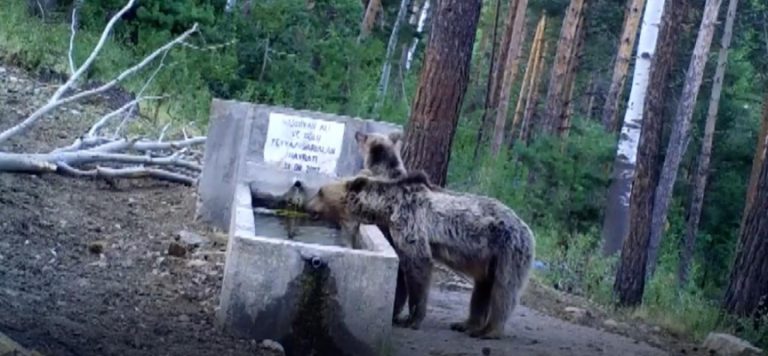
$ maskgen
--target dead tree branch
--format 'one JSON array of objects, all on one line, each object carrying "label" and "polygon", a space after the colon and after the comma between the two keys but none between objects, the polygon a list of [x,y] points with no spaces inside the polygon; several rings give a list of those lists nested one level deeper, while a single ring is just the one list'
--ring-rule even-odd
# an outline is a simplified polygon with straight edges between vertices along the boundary
[{"label": "dead tree branch", "polygon": [[[0,144],[14,136],[22,134],[44,115],[63,105],[104,92],[146,67],[157,58],[161,57],[160,62],[145,82],[134,99],[115,110],[99,117],[87,131],[70,145],[57,148],[47,153],[13,153],[0,151],[0,172],[41,173],[58,173],[76,177],[117,178],[149,178],[190,185],[195,184],[202,169],[199,163],[199,154],[191,148],[205,143],[206,137],[189,137],[182,128],[184,139],[172,139],[164,141],[170,123],[161,130],[158,140],[154,141],[138,137],[133,138],[119,137],[120,132],[130,120],[134,109],[143,101],[163,99],[167,96],[144,96],[145,92],[159,72],[165,67],[165,60],[169,51],[177,45],[201,49],[185,42],[198,28],[197,24],[171,41],[156,49],[136,64],[123,71],[109,82],[93,89],[79,92],[72,90],[75,84],[90,67],[97,57],[117,21],[135,4],[136,0],[128,0],[127,4],[109,20],[98,41],[86,60],[79,67],[75,64],[74,53],[78,5],[73,8],[68,54],[70,76],[54,93],[46,103],[16,125],[0,133]],[[121,115],[124,116],[111,136],[102,132]]]},{"label": "dead tree branch", "polygon": [[[65,98],[61,98],[61,94],[72,85],[74,79],[80,76],[84,70],[88,68],[93,61],[94,56],[103,44],[101,40],[88,59],[62,87],[61,86],[47,104],[40,108],[20,123],[0,133],[0,144],[12,137],[25,131],[41,117],[45,114],[62,105],[90,96],[102,93],[110,89],[128,77],[144,67],[158,56],[165,53],[197,31],[199,25],[195,24],[192,28],[153,52],[137,64],[124,71],[111,81],[99,87],[78,93]],[[113,20],[117,17],[113,17],[107,27],[113,26]],[[101,39],[104,39],[108,31],[106,29]],[[129,5],[133,3],[136,0],[130,0]],[[127,4],[124,10],[130,7]],[[121,15],[119,12],[116,16]]]},{"label": "dead tree branch", "polygon": [[83,170],[77,169],[65,163],[60,163],[58,168],[62,173],[78,177],[111,178],[146,178],[148,177],[160,180],[189,185],[194,185],[196,179],[188,176],[160,169],[141,167],[132,167],[115,169],[113,168],[98,167],[91,170]]}]

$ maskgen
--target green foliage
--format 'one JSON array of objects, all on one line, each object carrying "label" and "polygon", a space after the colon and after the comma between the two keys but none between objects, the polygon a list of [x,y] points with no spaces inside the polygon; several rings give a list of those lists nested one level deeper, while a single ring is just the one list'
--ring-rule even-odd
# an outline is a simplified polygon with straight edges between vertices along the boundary
[{"label": "green foliage", "polygon": [[[364,42],[356,41],[363,9],[359,0],[317,0],[310,9],[305,0],[238,1],[238,7],[231,15],[223,12],[225,0],[142,0],[120,21],[86,79],[106,81],[198,22],[201,31],[187,42],[201,48],[180,47],[170,52],[147,94],[167,94],[170,98],[158,106],[142,108],[155,128],[168,121],[206,127],[210,100],[217,97],[358,116],[371,117],[386,45],[400,0],[384,0],[384,21]],[[543,278],[554,286],[610,304],[616,260],[600,257],[600,228],[616,144],[615,137],[606,134],[585,109],[588,84],[594,80],[598,91],[606,91],[623,19],[625,0],[596,0],[587,6],[586,39],[577,74],[574,107],[576,114],[568,138],[538,137],[528,146],[518,144],[491,160],[484,152],[477,161],[473,157],[486,87],[491,45],[474,49],[470,83],[453,143],[448,178],[450,188],[493,196],[508,204],[529,223],[537,235],[537,257],[550,265]],[[742,1],[721,101],[710,174],[690,284],[679,290],[675,286],[678,244],[683,235],[690,190],[688,173],[698,152],[702,126],[699,122],[676,188],[657,273],[648,285],[643,305],[635,314],[682,333],[700,336],[718,326],[719,304],[738,234],[747,180],[755,147],[768,54],[765,36],[767,6],[763,0]],[[70,0],[60,2],[59,13],[50,14],[44,22],[27,14],[24,0],[7,0],[0,15],[0,59],[40,72],[67,73]],[[393,58],[392,81],[377,118],[406,125],[418,80],[425,41],[420,43],[412,69],[406,73],[400,66],[401,50],[412,40],[414,28],[404,26]],[[126,2],[122,0],[83,1],[74,55],[76,63],[82,63],[95,45],[106,21]],[[568,0],[529,1],[527,32],[529,40],[542,10],[550,16],[545,34],[550,62]],[[679,94],[704,1],[694,1],[686,21],[692,30],[681,34],[679,56],[668,85]],[[495,1],[484,1],[477,41],[492,32]],[[159,59],[123,84],[126,89],[136,91],[159,63]],[[768,329],[748,328],[737,329],[751,340],[768,344]],[[695,118],[703,122],[709,89],[705,80]],[[540,102],[545,99],[549,68],[544,66]],[[677,102],[669,98],[666,119],[668,123]],[[512,90],[511,109],[517,100],[518,81]],[[529,51],[523,50],[520,79]],[[509,3],[502,0],[502,11],[506,11]],[[499,38],[504,30],[502,12]],[[601,108],[599,94],[594,107]]]}]

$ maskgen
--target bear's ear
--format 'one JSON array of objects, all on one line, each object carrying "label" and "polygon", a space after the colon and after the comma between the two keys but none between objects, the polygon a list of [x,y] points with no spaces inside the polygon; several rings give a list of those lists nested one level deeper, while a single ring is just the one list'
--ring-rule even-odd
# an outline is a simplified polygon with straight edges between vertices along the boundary
[{"label": "bear's ear", "polygon": [[395,144],[402,141],[403,139],[403,133],[399,131],[395,131],[397,132],[391,132],[388,136],[389,139]]},{"label": "bear's ear", "polygon": [[429,178],[424,171],[420,170],[410,172],[398,182],[402,185],[410,185],[423,184],[429,186],[431,185]]},{"label": "bear's ear", "polygon": [[368,179],[365,177],[358,177],[346,183],[346,188],[348,193],[357,193],[361,192],[368,183]]},{"label": "bear's ear", "polygon": [[358,144],[361,145],[365,143],[367,141],[368,135],[362,132],[358,131],[356,131],[355,134],[355,139]]}]

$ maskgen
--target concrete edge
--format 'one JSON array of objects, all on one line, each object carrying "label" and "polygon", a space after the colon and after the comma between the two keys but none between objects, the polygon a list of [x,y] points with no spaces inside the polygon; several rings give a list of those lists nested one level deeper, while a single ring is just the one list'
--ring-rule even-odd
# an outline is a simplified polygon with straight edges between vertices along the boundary
[{"label": "concrete edge", "polygon": [[252,106],[255,109],[265,109],[273,112],[277,112],[289,114],[309,114],[321,117],[334,117],[342,119],[358,121],[364,123],[371,122],[375,122],[382,125],[387,126],[392,129],[403,130],[402,125],[395,124],[390,122],[372,119],[366,119],[359,117],[339,114],[294,108],[286,106],[275,106],[250,102],[246,102],[228,99],[212,98],[212,102],[247,104]]},{"label": "concrete edge", "polygon": [[376,225],[360,225],[359,232],[361,237],[367,240],[366,249],[354,249],[337,246],[321,245],[259,236],[256,231],[251,200],[250,187],[245,183],[238,183],[235,188],[231,213],[229,249],[232,241],[236,239],[245,244],[258,242],[279,245],[293,246],[303,250],[309,249],[331,253],[346,253],[374,257],[393,258],[398,259],[397,255]]}]

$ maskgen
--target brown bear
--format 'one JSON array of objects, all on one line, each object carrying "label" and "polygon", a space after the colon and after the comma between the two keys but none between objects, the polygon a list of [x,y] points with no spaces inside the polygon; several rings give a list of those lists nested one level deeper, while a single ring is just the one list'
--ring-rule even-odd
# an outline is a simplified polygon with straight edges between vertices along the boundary
[{"label": "brown bear", "polygon": [[345,218],[364,224],[387,225],[404,270],[409,296],[415,303],[406,322],[407,326],[417,329],[425,316],[433,261],[441,262],[457,272],[465,274],[475,279],[468,318],[464,321],[451,324],[451,329],[468,333],[471,337],[496,338],[502,337],[505,322],[516,306],[528,280],[534,256],[535,241],[532,231],[511,209],[495,199],[477,195],[433,189],[425,173],[417,170],[397,179],[360,176],[324,185],[308,204],[311,210],[322,214],[326,209],[341,211]]}]

